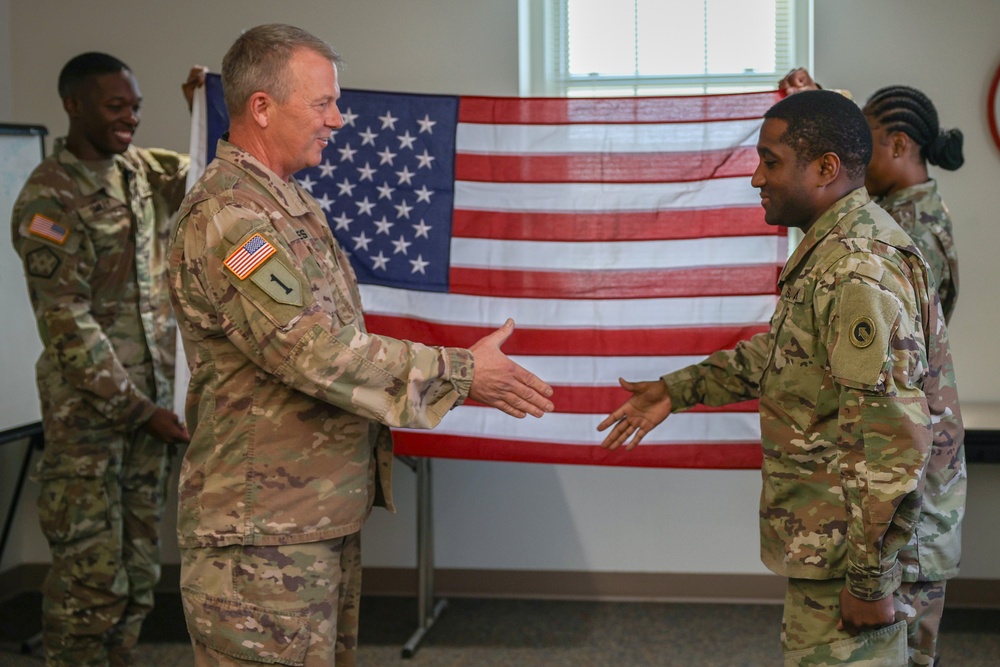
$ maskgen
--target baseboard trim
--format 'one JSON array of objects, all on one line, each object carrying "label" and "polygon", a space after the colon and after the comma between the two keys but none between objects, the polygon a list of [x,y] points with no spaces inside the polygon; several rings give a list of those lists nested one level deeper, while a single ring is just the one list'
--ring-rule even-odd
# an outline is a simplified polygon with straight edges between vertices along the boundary
[{"label": "baseboard trim", "polygon": [[[784,578],[768,574],[631,573],[570,571],[484,570],[443,568],[434,570],[434,594],[439,597],[463,597],[661,602],[692,602],[781,604],[784,596]],[[956,608],[1000,608],[1000,579],[957,579],[948,582],[947,605]],[[417,592],[416,568],[368,567],[363,572],[363,593],[367,595],[415,596]],[[0,599],[7,599],[22,592],[40,590],[48,564],[23,564],[0,574]],[[179,564],[164,565],[158,591],[175,593],[179,588]]]}]

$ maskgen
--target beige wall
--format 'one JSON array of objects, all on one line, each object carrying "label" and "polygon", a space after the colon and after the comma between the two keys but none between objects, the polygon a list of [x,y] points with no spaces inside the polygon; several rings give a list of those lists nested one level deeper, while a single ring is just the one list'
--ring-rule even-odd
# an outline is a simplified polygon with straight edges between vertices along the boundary
[{"label": "beige wall", "polygon": [[[129,63],[137,74],[146,101],[139,143],[185,150],[188,136],[187,114],[178,88],[191,63],[218,69],[223,52],[240,29],[263,22],[281,21],[304,26],[333,43],[348,61],[341,78],[345,87],[441,93],[514,95],[518,92],[517,0],[300,0],[280,3],[269,0],[181,0],[165,3],[114,0],[0,0],[0,31],[4,4],[10,5],[11,68],[5,71],[0,53],[0,77],[11,80],[13,121],[46,124],[55,135],[65,131],[65,121],[55,91],[55,77],[66,59],[84,50],[107,50]],[[757,557],[756,510],[760,473],[748,471],[637,470],[440,460],[435,462],[437,558],[440,567],[662,572],[763,573]],[[952,332],[964,399],[1000,402],[1000,387],[993,379],[1000,371],[995,342],[1000,315],[994,304],[994,248],[1000,246],[1000,228],[994,222],[1000,203],[1000,152],[990,143],[984,114],[986,87],[1000,56],[994,28],[1000,24],[1000,4],[993,0],[879,0],[816,0],[816,76],[827,85],[851,88],[859,99],[891,81],[921,86],[938,103],[944,123],[967,132],[967,166],[955,174],[937,174],[955,217],[962,264],[962,295]],[[993,508],[1000,507],[1000,466],[973,467],[963,576],[1000,579]],[[414,565],[414,481],[408,470],[398,465],[399,515],[376,512],[365,532],[365,561],[374,566]],[[24,500],[14,553],[3,565],[47,560],[47,551],[36,529],[31,487]],[[176,562],[176,548],[168,546],[166,560]],[[5,469],[0,488],[9,488]]]}]

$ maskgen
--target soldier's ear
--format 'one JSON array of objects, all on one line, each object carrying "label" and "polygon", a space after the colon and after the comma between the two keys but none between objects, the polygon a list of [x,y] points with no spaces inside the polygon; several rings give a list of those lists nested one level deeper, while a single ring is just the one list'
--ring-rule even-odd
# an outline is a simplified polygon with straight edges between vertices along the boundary
[{"label": "soldier's ear", "polygon": [[822,155],[814,161],[815,166],[817,170],[818,186],[825,186],[837,180],[842,170],[842,165],[839,157],[836,153],[828,152]]},{"label": "soldier's ear", "polygon": [[261,92],[257,92],[250,96],[248,104],[249,113],[259,127],[264,128],[270,124],[270,117],[274,110],[274,101],[267,93]]},{"label": "soldier's ear", "polygon": [[80,100],[74,95],[70,95],[62,99],[64,109],[69,117],[73,118],[78,115],[80,106]]},{"label": "soldier's ear", "polygon": [[893,132],[890,139],[894,157],[905,156],[911,148],[916,146],[916,145],[905,132]]}]

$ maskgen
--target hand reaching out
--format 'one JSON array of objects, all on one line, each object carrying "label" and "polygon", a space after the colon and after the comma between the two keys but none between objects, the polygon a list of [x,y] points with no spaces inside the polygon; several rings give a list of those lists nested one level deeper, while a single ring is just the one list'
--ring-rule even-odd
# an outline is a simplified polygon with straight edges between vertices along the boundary
[{"label": "hand reaching out", "polygon": [[470,348],[473,354],[475,368],[469,398],[521,419],[528,414],[538,417],[554,409],[554,404],[547,398],[552,396],[552,387],[513,361],[499,349],[514,331],[514,322],[509,318],[501,328],[478,341]]},{"label": "hand reaching out", "polygon": [[638,382],[629,382],[619,377],[619,382],[622,387],[633,394],[629,400],[613,412],[598,425],[597,430],[602,431],[613,425],[615,426],[600,445],[612,451],[628,441],[625,449],[632,450],[654,428],[660,424],[670,415],[672,404],[666,385],[661,380]]}]

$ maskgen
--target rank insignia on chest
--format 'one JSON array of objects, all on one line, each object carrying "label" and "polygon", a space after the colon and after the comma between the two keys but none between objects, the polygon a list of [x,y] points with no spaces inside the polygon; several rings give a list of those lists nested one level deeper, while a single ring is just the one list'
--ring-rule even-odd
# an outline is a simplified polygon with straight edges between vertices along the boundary
[{"label": "rank insignia on chest", "polygon": [[276,252],[275,248],[265,239],[258,232],[231,253],[223,264],[242,280],[251,274],[267,259]]},{"label": "rank insignia on chest", "polygon": [[28,227],[30,233],[50,240],[61,245],[65,242],[69,232],[67,228],[37,213],[32,219]]}]

